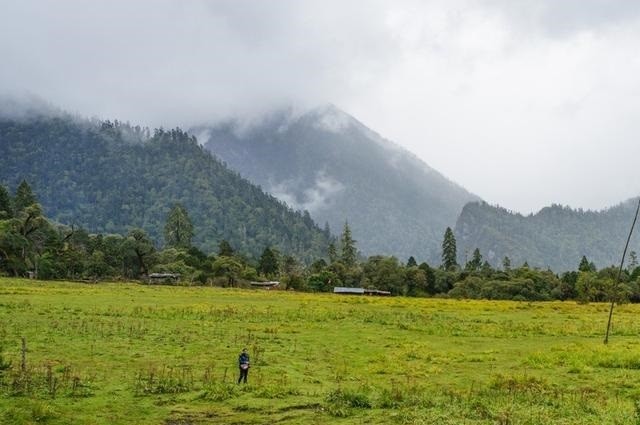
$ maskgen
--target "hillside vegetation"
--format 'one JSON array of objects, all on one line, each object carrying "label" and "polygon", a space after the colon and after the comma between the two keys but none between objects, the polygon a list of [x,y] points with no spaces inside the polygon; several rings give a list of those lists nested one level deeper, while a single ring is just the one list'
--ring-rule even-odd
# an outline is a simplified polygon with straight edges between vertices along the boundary
[{"label": "hillside vegetation", "polygon": [[[465,206],[456,224],[455,232],[458,243],[458,253],[470,255],[475,248],[479,248],[485,259],[494,265],[499,265],[505,256],[509,257],[513,264],[519,265],[526,261],[529,265],[551,269],[557,272],[575,269],[577,260],[585,256],[599,268],[619,264],[623,248],[629,232],[637,204],[636,198],[602,211],[586,211],[555,205],[543,209],[536,214],[526,216],[484,203],[471,203]],[[640,252],[640,236],[637,231],[631,240],[630,251]]]},{"label": "hillside vegetation", "polygon": [[0,118],[0,182],[13,190],[23,179],[30,184],[42,206],[46,216],[60,223],[84,228],[91,232],[123,234],[137,227],[145,230],[157,244],[161,244],[163,228],[168,212],[178,202],[188,210],[195,229],[193,244],[207,253],[215,251],[222,240],[227,240],[240,252],[257,258],[265,247],[270,246],[305,261],[325,254],[329,236],[317,227],[308,214],[291,210],[282,203],[230,170],[221,162],[199,146],[195,138],[178,129],[150,131],[122,123],[89,121],[60,115],[15,119]]}]

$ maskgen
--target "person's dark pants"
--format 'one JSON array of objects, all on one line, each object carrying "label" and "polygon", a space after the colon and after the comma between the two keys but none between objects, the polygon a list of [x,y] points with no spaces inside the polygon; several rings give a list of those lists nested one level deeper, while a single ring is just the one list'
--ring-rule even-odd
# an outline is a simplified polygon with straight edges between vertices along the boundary
[{"label": "person's dark pants", "polygon": [[238,385],[242,381],[245,383],[247,383],[248,371],[249,370],[248,368],[246,369],[240,368],[240,376],[238,380]]}]

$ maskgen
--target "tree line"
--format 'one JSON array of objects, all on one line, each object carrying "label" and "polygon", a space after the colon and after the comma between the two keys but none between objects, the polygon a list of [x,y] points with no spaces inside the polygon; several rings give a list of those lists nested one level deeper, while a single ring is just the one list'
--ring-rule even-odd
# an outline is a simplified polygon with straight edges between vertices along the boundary
[{"label": "tree line", "polygon": [[640,270],[636,253],[632,252],[619,284],[615,283],[617,267],[598,268],[583,255],[576,270],[559,274],[529,266],[526,262],[519,266],[513,266],[509,257],[504,257],[501,268],[496,268],[484,259],[479,249],[475,249],[470,259],[463,264],[458,263],[456,241],[451,229],[447,227],[442,240],[442,259],[439,265],[420,264],[411,256],[405,263],[392,256],[374,255],[364,259],[359,254],[348,223],[344,224],[340,237],[330,240],[325,256],[305,264],[271,246],[264,246],[259,256],[253,256],[235,249],[227,240],[221,240],[214,252],[206,253],[193,245],[196,231],[186,208],[178,202],[171,206],[163,227],[164,243],[160,248],[143,229],[134,228],[123,234],[91,234],[82,228],[58,224],[46,218],[29,184],[23,180],[12,195],[5,186],[0,185],[0,274],[14,276],[32,276],[41,279],[102,280],[141,279],[153,273],[170,273],[179,275],[181,284],[241,286],[251,281],[279,280],[283,288],[327,293],[337,286],[374,288],[389,291],[394,295],[489,299],[536,300],[623,301],[640,302]]}]

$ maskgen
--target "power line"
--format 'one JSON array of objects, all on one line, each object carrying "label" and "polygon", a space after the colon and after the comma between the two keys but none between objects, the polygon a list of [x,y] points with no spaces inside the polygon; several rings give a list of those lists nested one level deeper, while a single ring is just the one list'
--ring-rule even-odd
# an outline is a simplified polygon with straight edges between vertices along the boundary
[{"label": "power line", "polygon": [[[638,205],[635,214],[624,249],[618,273],[614,288],[616,291],[620,281],[625,258],[626,254],[630,241],[638,216],[640,209],[640,197],[638,200]],[[615,303],[615,296],[612,296],[607,326],[604,342],[604,345],[608,343],[613,311]]]}]

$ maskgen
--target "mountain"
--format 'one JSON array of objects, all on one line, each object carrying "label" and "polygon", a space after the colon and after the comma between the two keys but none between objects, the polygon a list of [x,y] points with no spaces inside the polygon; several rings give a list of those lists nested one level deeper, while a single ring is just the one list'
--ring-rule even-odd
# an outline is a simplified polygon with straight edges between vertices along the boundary
[{"label": "mountain", "polygon": [[185,206],[194,225],[194,244],[206,252],[215,252],[220,241],[225,238],[240,252],[257,257],[266,246],[277,247],[282,253],[292,254],[305,261],[325,255],[329,236],[316,226],[308,214],[295,212],[231,170],[199,145],[195,138],[178,129],[167,131],[159,129],[150,134],[149,130],[123,123],[91,121],[58,113],[14,116],[0,115],[0,183],[14,189],[23,178],[32,186],[42,205],[47,216],[61,223],[82,226],[92,232],[123,233],[133,227],[142,228],[161,244],[164,224],[170,208],[178,202]]},{"label": "mountain", "polygon": [[349,115],[334,106],[330,105],[297,114],[291,110],[281,110],[249,124],[236,120],[210,125],[196,126],[189,131],[198,136],[206,148],[214,152],[233,169],[295,209],[307,210],[316,222],[328,224],[335,234],[341,232],[344,222],[348,221],[361,253],[394,255],[403,260],[411,256],[434,263],[440,263],[440,247],[446,226],[453,226],[464,204],[479,198],[447,179],[408,151],[383,138]]},{"label": "mountain", "polygon": [[[489,205],[485,203],[469,203],[464,207],[455,227],[459,259],[464,261],[465,252],[469,257],[475,248],[479,248],[484,258],[494,265],[501,265],[503,257],[508,256],[515,267],[527,261],[529,265],[560,271],[575,270],[583,255],[597,266],[602,267],[619,264],[620,260],[637,205],[637,199],[631,199],[616,206],[600,211],[584,211],[556,205],[544,208],[537,213],[527,216],[511,212],[503,208]],[[631,242],[630,249],[640,253],[640,236],[636,230]]]}]

